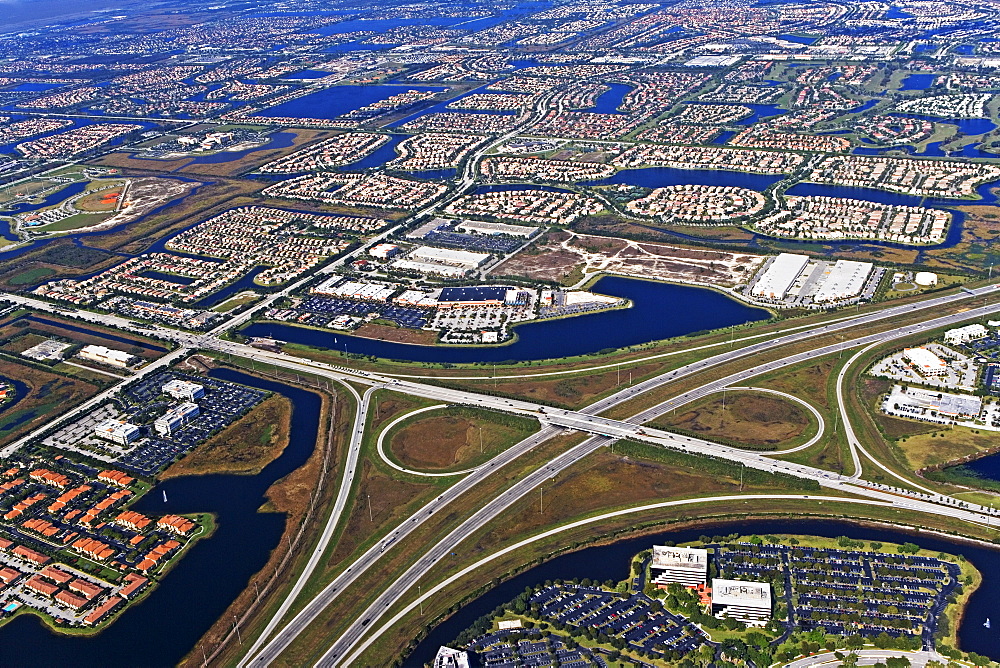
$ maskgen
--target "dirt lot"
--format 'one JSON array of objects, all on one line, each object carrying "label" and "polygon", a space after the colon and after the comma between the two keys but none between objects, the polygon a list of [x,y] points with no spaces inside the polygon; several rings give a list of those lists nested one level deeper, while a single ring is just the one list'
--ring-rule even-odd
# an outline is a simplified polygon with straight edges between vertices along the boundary
[{"label": "dirt lot", "polygon": [[545,236],[528,250],[497,266],[492,273],[496,275],[517,275],[537,279],[565,282],[566,277],[580,272],[581,280],[600,273],[609,273],[655,279],[698,283],[726,287],[746,282],[763,262],[765,256],[674,246],[648,242],[641,242],[618,238],[559,232]]},{"label": "dirt lot", "polygon": [[656,420],[656,425],[669,429],[677,429],[696,434],[700,437],[770,449],[798,440],[807,432],[810,421],[808,412],[801,406],[783,398],[755,393],[728,392],[724,408],[722,395],[716,395],[689,407],[683,413],[664,416]]},{"label": "dirt lot", "polygon": [[420,345],[434,345],[437,340],[437,333],[430,331],[390,326],[371,323],[367,323],[352,333],[355,335],[372,339]]}]

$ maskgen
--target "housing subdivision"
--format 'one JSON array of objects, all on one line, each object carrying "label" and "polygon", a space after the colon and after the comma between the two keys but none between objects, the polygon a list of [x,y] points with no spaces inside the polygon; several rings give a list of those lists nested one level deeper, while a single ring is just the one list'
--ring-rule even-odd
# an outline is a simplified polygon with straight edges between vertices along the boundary
[{"label": "housing subdivision", "polygon": [[731,186],[677,185],[654,189],[648,196],[626,203],[626,209],[631,213],[644,216],[660,218],[666,223],[695,224],[713,224],[748,221],[763,211],[767,203],[765,195],[753,190]]},{"label": "housing subdivision", "polygon": [[915,206],[884,204],[869,201],[825,196],[797,196],[785,195],[782,200],[782,206],[771,213],[754,221],[753,227],[764,234],[781,237],[834,240],[839,239],[875,239],[917,245],[943,243],[953,215],[945,210]]},{"label": "housing subdivision", "polygon": [[34,454],[5,458],[0,476],[0,621],[28,610],[44,618],[56,628],[77,629],[100,628],[147,595],[194,541],[205,534],[205,517],[169,515],[151,516],[128,509],[149,488],[140,479],[114,468],[102,468],[64,457],[53,459],[39,450]]},{"label": "housing subdivision", "polygon": [[481,162],[481,170],[484,178],[500,181],[532,182],[534,181],[569,182],[598,180],[611,176],[615,173],[615,168],[606,164],[589,162],[516,157],[492,157]]},{"label": "housing subdivision", "polygon": [[485,141],[485,137],[467,134],[430,132],[412,136],[401,142],[396,149],[399,155],[396,159],[387,163],[386,167],[407,171],[434,170],[446,169],[455,167],[467,157],[475,147]]},{"label": "housing subdivision", "polygon": [[847,156],[823,156],[815,162],[806,180],[818,183],[865,188],[876,188],[920,197],[970,198],[976,196],[976,188],[982,184],[1000,179],[1000,166],[979,162],[960,162],[952,160],[922,160],[876,156],[851,155]]},{"label": "housing subdivision", "polygon": [[303,175],[269,186],[262,191],[264,195],[279,198],[385,209],[399,209],[418,208],[426,205],[449,189],[445,183],[407,179],[376,173],[359,174],[355,173],[323,173],[314,175]]},{"label": "housing subdivision", "polygon": [[465,196],[447,205],[444,210],[445,214],[462,217],[466,216],[490,220],[508,221],[530,225],[568,225],[581,217],[599,212],[603,206],[595,199],[579,193],[567,192],[554,192],[530,189],[517,189],[484,192]]},{"label": "housing subdivision", "polygon": [[369,232],[381,222],[374,219],[327,216],[260,207],[246,207],[230,210],[179,233],[167,241],[166,248],[179,253],[159,252],[136,256],[84,280],[59,280],[46,283],[33,290],[34,294],[51,299],[102,308],[173,325],[195,325],[198,329],[213,319],[197,309],[171,307],[195,304],[223,288],[251,275],[256,284],[264,286],[285,283],[304,274],[347,248],[353,236]]},{"label": "housing subdivision", "polygon": [[651,166],[670,167],[680,169],[705,169],[743,171],[777,175],[791,173],[805,162],[805,156],[798,153],[715,147],[634,145],[614,160],[615,165],[623,169]]},{"label": "housing subdivision", "polygon": [[297,174],[340,167],[359,161],[369,155],[389,141],[390,137],[386,134],[363,132],[346,132],[310,145],[283,157],[267,163],[259,168],[259,172],[274,174]]},{"label": "housing subdivision", "polygon": [[97,149],[114,140],[142,130],[144,126],[133,124],[99,123],[76,128],[60,133],[18,144],[16,148],[21,155],[30,159],[71,159]]}]

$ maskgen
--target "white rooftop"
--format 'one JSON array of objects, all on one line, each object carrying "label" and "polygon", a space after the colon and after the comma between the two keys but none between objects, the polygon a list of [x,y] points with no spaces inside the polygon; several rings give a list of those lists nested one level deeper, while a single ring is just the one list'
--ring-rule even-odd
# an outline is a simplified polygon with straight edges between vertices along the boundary
[{"label": "white rooftop", "polygon": [[712,579],[712,605],[748,606],[771,608],[771,583],[760,582],[740,581],[716,578]]},{"label": "white rooftop", "polygon": [[651,568],[672,569],[681,568],[704,571],[707,567],[708,559],[708,550],[699,548],[675,547],[669,547],[653,545]]}]

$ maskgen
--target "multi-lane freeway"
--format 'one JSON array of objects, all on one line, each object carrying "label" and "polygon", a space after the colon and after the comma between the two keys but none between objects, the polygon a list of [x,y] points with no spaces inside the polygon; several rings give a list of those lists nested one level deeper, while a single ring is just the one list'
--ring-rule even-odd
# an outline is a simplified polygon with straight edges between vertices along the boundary
[{"label": "multi-lane freeway", "polygon": [[[316,375],[339,381],[351,380],[370,386],[361,398],[355,393],[358,406],[338,495],[303,571],[279,609],[245,655],[244,664],[263,666],[273,661],[346,588],[427,519],[521,455],[567,429],[592,434],[589,438],[522,478],[463,521],[447,537],[416,558],[405,575],[386,588],[373,603],[332,645],[323,658],[323,665],[346,664],[362,647],[361,641],[379,619],[405,595],[412,585],[450,550],[539,485],[602,446],[625,437],[694,453],[725,458],[758,469],[813,480],[823,486],[908,509],[981,523],[988,522],[987,508],[960,506],[953,499],[931,494],[893,495],[859,479],[859,468],[851,478],[702,440],[683,437],[640,426],[671,409],[753,377],[820,356],[867,345],[873,345],[1000,312],[1000,302],[850,339],[851,330],[910,314],[938,311],[942,307],[994,294],[999,287],[992,285],[903,305],[892,306],[855,317],[843,318],[812,328],[798,328],[781,335],[713,355],[627,387],[579,411],[556,409],[525,401],[495,397],[422,383],[411,378],[364,372],[259,349],[220,338],[221,333],[246,321],[257,309],[231,320],[206,335],[148,326],[140,331],[175,343],[179,348],[136,374],[144,375],[197,349],[208,349],[258,360],[292,371]],[[323,558],[348,503],[366,425],[368,399],[378,387],[447,403],[464,404],[534,416],[542,422],[541,430],[472,471],[436,499],[418,510],[351,564],[278,630],[284,618]],[[721,365],[838,332],[843,340],[760,364],[704,383],[697,388],[637,413],[626,420],[614,420],[599,414],[644,394]],[[42,310],[55,311],[117,328],[134,329],[134,323],[118,316],[76,312],[20,295],[3,295],[8,300]],[[64,415],[67,420],[114,394],[119,384]],[[31,434],[6,448],[11,453],[36,435]],[[265,299],[258,310],[299,285]]]}]

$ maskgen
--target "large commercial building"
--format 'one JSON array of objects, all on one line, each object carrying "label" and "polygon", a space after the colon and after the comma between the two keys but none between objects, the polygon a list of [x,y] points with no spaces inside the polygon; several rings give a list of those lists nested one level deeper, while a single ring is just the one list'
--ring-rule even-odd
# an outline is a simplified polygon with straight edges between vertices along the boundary
[{"label": "large commercial building", "polygon": [[988,329],[980,324],[977,323],[946,331],[944,335],[945,342],[951,344],[962,344],[974,340],[985,338],[989,333]]},{"label": "large commercial building", "polygon": [[389,301],[390,297],[399,289],[398,285],[382,283],[353,281],[339,276],[335,276],[324,281],[311,289],[312,293],[321,295],[384,303]]},{"label": "large commercial building", "polygon": [[197,404],[190,402],[185,402],[168,410],[164,415],[157,419],[154,423],[154,428],[157,433],[162,436],[168,436],[172,434],[192,419],[200,414],[200,410]]},{"label": "large commercial building", "polygon": [[176,399],[188,401],[194,401],[204,396],[204,388],[202,385],[189,381],[178,379],[173,379],[161,387],[162,392]]},{"label": "large commercial building", "polygon": [[395,261],[390,265],[394,269],[448,277],[461,277],[480,267],[490,258],[490,254],[450,249],[446,249],[423,246],[417,248],[408,255]]},{"label": "large commercial building", "polygon": [[856,296],[861,293],[874,268],[873,263],[859,262],[839,259],[833,267],[829,268],[827,276],[813,296],[813,301],[817,303],[836,302]]},{"label": "large commercial building", "polygon": [[87,345],[81,349],[77,356],[83,359],[114,367],[125,368],[129,367],[135,360],[134,356],[123,351],[111,349],[98,345]]},{"label": "large commercial building", "polygon": [[464,221],[456,226],[456,230],[494,236],[497,235],[504,235],[525,238],[529,238],[535,234],[539,228],[530,226],[518,225],[514,225],[492,222],[468,221]]},{"label": "large commercial building", "polygon": [[530,302],[530,292],[505,286],[477,286],[475,287],[465,287],[443,288],[438,298],[436,305],[440,308],[479,306],[524,305]]},{"label": "large commercial building", "polygon": [[751,295],[758,298],[772,300],[782,300],[805,269],[809,261],[808,256],[795,254],[781,253],[770,262],[751,289]]},{"label": "large commercial building", "polygon": [[659,589],[665,589],[669,584],[674,583],[694,588],[707,582],[708,564],[708,553],[707,549],[676,547],[667,547],[654,545],[652,551],[651,571],[652,581]]},{"label": "large commercial building", "polygon": [[894,413],[900,412],[909,417],[928,417],[925,413],[930,412],[930,417],[941,417],[965,419],[976,419],[980,417],[982,410],[982,400],[978,397],[970,395],[963,395],[927,390],[910,386],[905,389],[896,385],[887,397],[884,406]]},{"label": "large commercial building", "polygon": [[94,434],[99,437],[124,447],[129,445],[133,441],[140,436],[140,431],[138,427],[122,420],[112,419],[108,419],[98,424],[95,428]]},{"label": "large commercial building", "polygon": [[441,646],[433,662],[433,668],[470,668],[470,660],[467,652],[450,648],[446,646]]},{"label": "large commercial building", "polygon": [[925,377],[935,377],[945,375],[948,369],[947,364],[932,352],[924,348],[904,348],[903,356],[918,373]]},{"label": "large commercial building", "polygon": [[750,625],[763,625],[771,618],[771,587],[770,583],[728,580],[717,578],[713,578],[711,596],[712,604],[712,614],[719,618],[726,617],[731,617]]},{"label": "large commercial building", "polygon": [[369,249],[368,254],[372,257],[385,261],[391,259],[401,253],[401,249],[398,245],[387,243],[381,243],[383,244],[378,244]]}]

